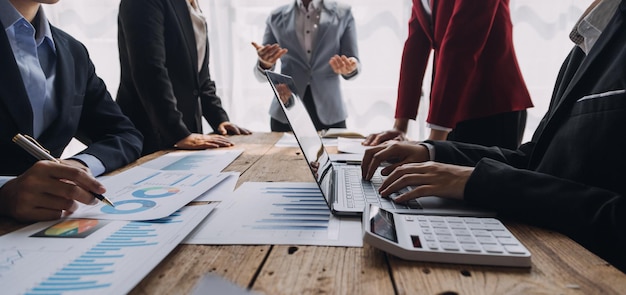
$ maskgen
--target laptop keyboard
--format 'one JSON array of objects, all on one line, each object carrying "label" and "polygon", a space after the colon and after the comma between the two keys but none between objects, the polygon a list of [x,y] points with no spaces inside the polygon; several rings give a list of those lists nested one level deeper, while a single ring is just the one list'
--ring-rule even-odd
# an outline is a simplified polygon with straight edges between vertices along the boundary
[{"label": "laptop keyboard", "polygon": [[[354,167],[354,169],[344,169],[344,175],[346,187],[347,206],[350,208],[365,208],[365,204],[374,204],[385,209],[406,209],[410,208],[415,209],[421,209],[421,205],[414,199],[404,203],[396,203],[389,199],[381,197],[378,191],[383,181],[383,177],[380,173],[380,170],[376,172],[370,181],[362,180],[361,171],[359,167]],[[401,194],[409,190],[405,188],[393,194]]]}]

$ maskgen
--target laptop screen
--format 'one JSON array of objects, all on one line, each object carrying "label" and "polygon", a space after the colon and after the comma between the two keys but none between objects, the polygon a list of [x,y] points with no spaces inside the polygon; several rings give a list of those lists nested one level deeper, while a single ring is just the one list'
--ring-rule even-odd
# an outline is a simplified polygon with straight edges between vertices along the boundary
[{"label": "laptop screen", "polygon": [[331,189],[332,165],[328,154],[301,99],[298,95],[298,91],[293,80],[290,76],[284,75],[270,71],[266,71],[265,73],[279,103],[292,129],[294,135],[304,155],[306,161],[328,204],[333,201],[328,199],[331,194]]}]

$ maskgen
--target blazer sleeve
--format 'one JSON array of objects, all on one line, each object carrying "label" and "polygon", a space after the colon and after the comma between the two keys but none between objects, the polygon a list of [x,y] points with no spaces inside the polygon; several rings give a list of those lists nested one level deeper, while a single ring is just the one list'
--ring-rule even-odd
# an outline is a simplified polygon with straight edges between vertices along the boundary
[{"label": "blazer sleeve", "polygon": [[94,66],[88,56],[85,48],[81,46],[84,51],[82,55],[74,54],[74,58],[78,69],[84,69],[83,75],[87,76],[82,109],[76,134],[76,138],[88,146],[79,154],[89,154],[99,159],[105,167],[105,172],[109,172],[135,161],[140,155],[143,137],[128,118],[124,116],[118,105],[112,99],[103,81],[96,75]]},{"label": "blazer sleeve", "polygon": [[[265,45],[278,43],[277,39],[272,29],[272,20],[273,16],[271,14],[266,20],[266,25],[262,43],[262,45]],[[255,76],[259,82],[267,82],[264,72],[262,72],[259,66],[258,59],[257,57],[254,68],[254,72]],[[270,70],[275,70],[275,64]]]},{"label": "blazer sleeve", "polygon": [[[626,247],[626,197],[616,192],[553,176],[523,169],[519,169],[491,159],[484,159],[479,162],[466,185],[465,194],[466,200],[484,207],[495,209],[502,217],[511,217],[523,222],[555,230],[567,235],[592,251],[611,258],[621,257],[621,263],[626,262],[623,252]],[[623,269],[626,265],[617,265]]]},{"label": "blazer sleeve", "polygon": [[496,211],[500,217],[508,218],[554,230],[567,235],[592,251],[603,255],[607,258],[623,257],[613,262],[626,263],[623,252],[626,247],[626,196],[607,189],[586,185],[582,183],[527,169],[529,156],[532,152],[535,144],[531,142],[525,144],[515,151],[498,148],[490,148],[469,144],[464,144],[446,141],[427,141],[435,147],[435,161],[475,167],[466,185],[464,193],[465,200],[482,207]]},{"label": "blazer sleeve", "polygon": [[345,13],[343,17],[346,24],[344,31],[340,39],[340,55],[344,55],[348,57],[353,57],[357,59],[357,69],[353,72],[347,75],[342,75],[343,79],[349,80],[355,78],[359,74],[361,66],[360,61],[358,56],[357,35],[355,21],[350,7],[347,7]]},{"label": "blazer sleeve", "polygon": [[431,93],[431,100],[429,114],[429,123],[453,129],[457,123],[451,119],[457,117],[455,113],[465,105],[462,99],[464,93],[469,92],[471,86],[471,79],[466,78],[472,76],[477,71],[478,59],[481,55],[489,37],[501,0],[483,0],[479,6],[472,1],[454,1],[454,6],[449,20],[435,18],[435,26],[440,22],[448,22],[445,34],[440,40],[439,51],[434,63],[435,68]]},{"label": "blazer sleeve", "polygon": [[417,115],[422,89],[423,80],[432,46],[432,44],[418,18],[418,14],[419,4],[413,4],[412,13],[409,21],[408,36],[405,42],[402,56],[398,89],[398,94],[395,114],[395,118],[402,118],[415,119]]},{"label": "blazer sleeve", "polygon": [[206,53],[201,72],[199,73],[200,81],[200,87],[201,91],[200,96],[203,115],[215,132],[221,123],[229,120],[227,113],[222,106],[220,97],[216,94],[216,84],[211,78],[208,64],[209,56],[209,47],[207,43]]},{"label": "blazer sleeve", "polygon": [[149,1],[122,1],[119,10],[119,25],[123,31],[128,55],[130,73],[140,99],[152,126],[157,129],[166,142],[175,142],[191,134],[183,120],[183,114],[177,109],[177,102],[166,64],[165,33],[165,8],[162,1],[147,0]]}]

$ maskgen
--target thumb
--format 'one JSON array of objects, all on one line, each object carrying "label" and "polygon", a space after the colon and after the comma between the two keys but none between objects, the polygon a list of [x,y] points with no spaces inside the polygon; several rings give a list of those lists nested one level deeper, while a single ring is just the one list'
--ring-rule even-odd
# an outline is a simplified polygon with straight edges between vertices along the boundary
[{"label": "thumb", "polygon": [[254,48],[258,50],[259,49],[262,47],[253,41],[251,43]]}]

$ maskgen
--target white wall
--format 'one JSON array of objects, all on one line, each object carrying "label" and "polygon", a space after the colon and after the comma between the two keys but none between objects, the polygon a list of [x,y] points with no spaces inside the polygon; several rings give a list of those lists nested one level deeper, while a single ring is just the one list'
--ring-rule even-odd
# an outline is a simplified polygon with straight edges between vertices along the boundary
[{"label": "white wall", "polygon": [[[199,0],[200,4],[209,21],[211,59],[210,64],[211,71],[224,105],[233,122],[256,131],[269,131],[269,116],[267,112],[273,94],[267,84],[258,82],[251,72],[257,56],[249,42],[262,40],[265,18],[272,9],[292,0]],[[406,35],[411,5],[411,0],[342,0],[352,6],[357,26],[360,57],[363,68],[361,75],[353,81],[344,81],[342,85],[349,111],[348,127],[376,131],[392,127],[401,52]],[[514,40],[520,65],[536,108],[530,109],[525,139],[529,139],[546,109],[560,64],[572,46],[567,35],[590,0],[511,0],[511,12],[514,25]],[[48,16],[53,24],[63,29],[85,43],[96,66],[97,73],[103,78],[114,97],[119,83],[119,65],[117,49],[117,13],[119,0],[63,0],[56,4],[45,6]],[[410,136],[414,139],[424,139],[427,135],[423,122],[426,114],[427,101],[423,99],[417,121],[410,128]],[[427,73],[424,85],[430,85],[430,73]],[[428,86],[424,92],[428,96]]]}]

